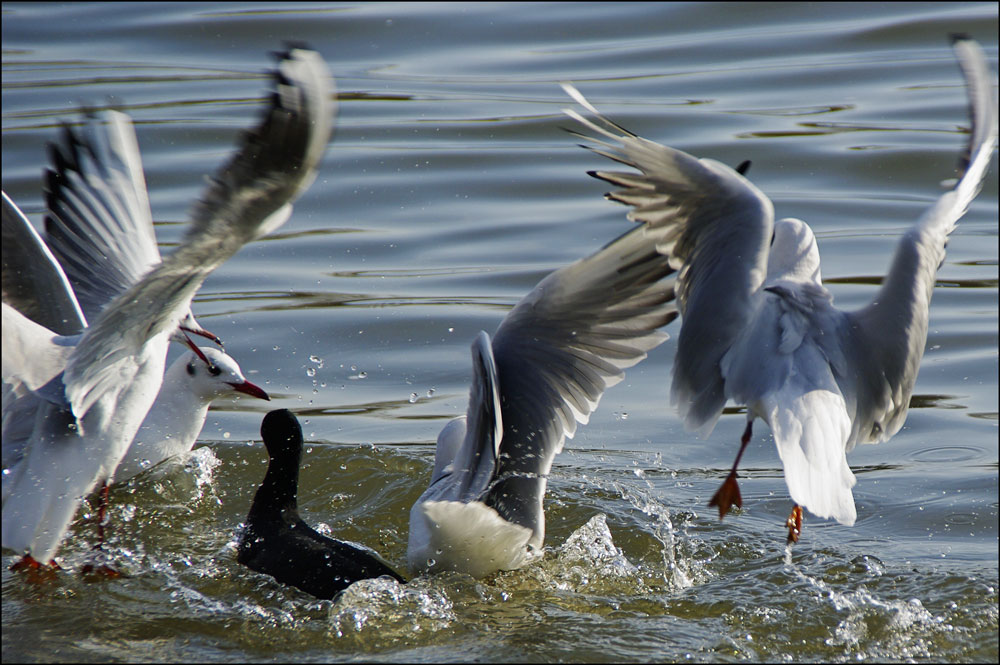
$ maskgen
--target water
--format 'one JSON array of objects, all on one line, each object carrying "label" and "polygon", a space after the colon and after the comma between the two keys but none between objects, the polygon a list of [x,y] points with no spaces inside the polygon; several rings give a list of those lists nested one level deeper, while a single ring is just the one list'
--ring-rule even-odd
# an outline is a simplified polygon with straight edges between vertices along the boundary
[{"label": "water", "polygon": [[[752,158],[751,177],[785,215],[807,219],[819,237],[824,275],[840,307],[857,307],[871,299],[899,233],[920,215],[952,173],[967,125],[964,90],[946,35],[961,30],[982,41],[996,73],[998,12],[995,3],[836,5],[813,4],[359,5],[5,5],[3,19],[3,187],[38,222],[45,145],[82,105],[112,101],[135,118],[159,238],[166,249],[176,243],[204,176],[229,154],[236,132],[255,121],[267,86],[268,53],[290,38],[307,42],[326,57],[341,94],[337,131],[318,178],[279,233],[246,248],[206,280],[193,309],[273,401],[221,402],[209,414],[198,452],[183,466],[153,471],[114,491],[112,555],[129,578],[93,584],[70,572],[40,588],[7,571],[14,555],[3,556],[3,661],[239,661],[271,659],[421,661],[890,660],[995,662],[998,654],[997,253],[997,166],[951,239],[932,305],[930,336],[906,427],[889,442],[853,451],[859,521],[851,528],[807,517],[803,541],[788,553],[781,526],[790,506],[774,445],[761,425],[741,467],[745,510],[720,522],[706,504],[732,460],[745,416],[729,409],[707,442],[687,434],[665,404],[675,341],[665,343],[605,395],[599,410],[556,460],[547,497],[547,557],[533,566],[480,581],[454,574],[420,578],[404,586],[376,581],[359,583],[337,602],[316,601],[235,564],[234,538],[265,468],[259,421],[271,407],[296,410],[307,434],[300,503],[305,518],[336,536],[372,546],[401,569],[405,562],[408,510],[428,481],[437,431],[466,408],[470,341],[481,328],[492,332],[506,311],[547,273],[591,252],[627,228],[623,208],[600,199],[607,187],[584,173],[607,165],[564,133],[562,80],[572,81],[605,113],[643,136],[732,164]],[[95,537],[84,509],[60,555],[67,568],[79,567]]]}]

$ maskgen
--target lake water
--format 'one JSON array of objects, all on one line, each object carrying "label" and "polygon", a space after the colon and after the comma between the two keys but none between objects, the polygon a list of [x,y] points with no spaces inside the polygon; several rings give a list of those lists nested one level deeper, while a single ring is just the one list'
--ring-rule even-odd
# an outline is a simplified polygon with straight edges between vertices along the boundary
[{"label": "lake water", "polygon": [[266,410],[285,407],[298,413],[308,437],[299,500],[305,518],[335,536],[369,545],[403,570],[409,508],[428,483],[437,431],[466,407],[473,335],[494,329],[506,312],[547,273],[590,253],[628,228],[624,208],[601,199],[607,187],[584,173],[607,163],[576,146],[560,109],[570,104],[557,82],[573,81],[601,111],[642,136],[733,165],[751,158],[750,178],[775,201],[777,215],[807,219],[819,238],[825,278],[841,308],[859,307],[872,297],[898,237],[940,193],[966,139],[966,92],[946,36],[965,31],[980,41],[997,70],[996,3],[618,4],[3,4],[3,187],[37,223],[43,214],[40,176],[47,144],[83,104],[121,106],[136,122],[159,240],[166,250],[176,242],[204,178],[229,154],[237,131],[254,123],[268,88],[269,53],[287,40],[304,41],[324,55],[340,90],[337,129],[317,179],[278,234],[250,245],[207,279],[193,309],[273,401],[217,402],[187,465],[152,471],[113,491],[111,553],[128,578],[90,583],[75,573],[94,540],[90,511],[83,510],[59,556],[70,571],[39,587],[8,571],[14,554],[3,555],[3,661],[17,661],[739,661],[996,661],[998,654],[998,216],[996,167],[951,239],[932,302],[929,340],[906,425],[891,441],[852,452],[859,520],[853,528],[807,516],[802,542],[787,551],[782,526],[791,504],[768,428],[759,425],[741,466],[744,511],[721,522],[706,504],[731,463],[746,416],[729,408],[707,441],[686,432],[666,403],[676,339],[668,340],[605,395],[598,411],[555,461],[547,494],[547,556],[534,566],[479,581],[458,574],[421,577],[404,586],[374,580],[356,584],[338,602],[318,601],[236,564],[234,537],[266,466],[258,425]]}]

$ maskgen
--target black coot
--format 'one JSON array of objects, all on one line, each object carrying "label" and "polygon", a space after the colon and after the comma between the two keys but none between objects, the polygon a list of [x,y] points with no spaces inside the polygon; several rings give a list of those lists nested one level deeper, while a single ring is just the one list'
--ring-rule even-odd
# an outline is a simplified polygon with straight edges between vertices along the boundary
[{"label": "black coot", "polygon": [[254,498],[238,547],[238,562],[254,570],[270,575],[283,584],[292,585],[321,599],[331,599],[357,580],[387,575],[405,584],[404,579],[373,553],[319,534],[301,519],[297,510],[297,488],[303,439],[301,427],[293,414],[288,409],[270,411],[263,419],[261,432],[269,457],[269,465],[264,479]]}]

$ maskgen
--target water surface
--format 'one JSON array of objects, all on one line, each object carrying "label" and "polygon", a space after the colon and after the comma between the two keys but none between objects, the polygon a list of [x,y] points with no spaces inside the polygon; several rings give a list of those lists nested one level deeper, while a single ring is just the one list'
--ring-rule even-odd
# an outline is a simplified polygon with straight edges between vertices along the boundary
[{"label": "water surface", "polygon": [[[852,528],[807,517],[804,539],[789,553],[781,527],[790,505],[774,443],[761,425],[741,467],[744,511],[721,522],[706,504],[731,463],[746,416],[729,408],[707,441],[686,432],[666,404],[675,340],[664,343],[605,395],[597,412],[555,461],[547,498],[547,555],[539,564],[484,580],[438,574],[400,585],[373,580],[356,584],[338,602],[318,601],[235,564],[235,534],[265,469],[259,419],[271,407],[295,410],[308,436],[299,501],[305,518],[333,535],[369,545],[403,568],[409,508],[429,481],[435,436],[448,419],[464,412],[470,368],[469,344],[479,330],[493,331],[505,313],[547,273],[593,251],[628,228],[623,208],[600,198],[607,186],[584,173],[607,164],[576,146],[560,108],[570,104],[557,83],[571,80],[606,114],[640,135],[734,165],[751,158],[751,179],[774,200],[777,215],[805,218],[818,234],[825,278],[841,308],[860,307],[873,296],[897,238],[941,192],[939,183],[951,177],[967,128],[965,91],[946,35],[965,31],[981,41],[997,72],[996,3],[902,4],[588,4],[4,4],[3,9],[3,188],[39,223],[45,146],[84,104],[124,108],[136,122],[159,240],[166,251],[180,239],[189,208],[208,174],[229,154],[237,132],[255,122],[267,90],[268,53],[293,38],[321,51],[337,81],[340,103],[336,133],[317,179],[278,234],[252,244],[209,277],[194,303],[195,313],[274,400],[217,403],[187,464],[149,472],[114,491],[112,554],[129,578],[93,584],[70,572],[40,588],[7,571],[14,555],[2,557],[4,661],[239,661],[276,659],[409,661],[890,660],[995,662],[998,654],[997,253],[997,166],[950,241],[933,300],[928,344],[906,425],[891,441],[852,452],[859,519]],[[67,568],[79,567],[95,538],[85,509],[60,554]]]}]

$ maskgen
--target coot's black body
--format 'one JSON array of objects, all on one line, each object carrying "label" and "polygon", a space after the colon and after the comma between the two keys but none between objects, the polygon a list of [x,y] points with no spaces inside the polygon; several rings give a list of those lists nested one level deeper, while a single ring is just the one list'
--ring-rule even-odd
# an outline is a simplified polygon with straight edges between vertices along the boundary
[{"label": "coot's black body", "polygon": [[290,411],[282,409],[268,413],[262,421],[261,433],[270,459],[265,477],[254,498],[238,547],[238,561],[253,570],[270,575],[283,584],[292,585],[321,599],[331,599],[357,580],[387,575],[405,584],[404,579],[373,553],[319,534],[301,519],[297,510],[297,488],[303,438],[300,424]]}]

